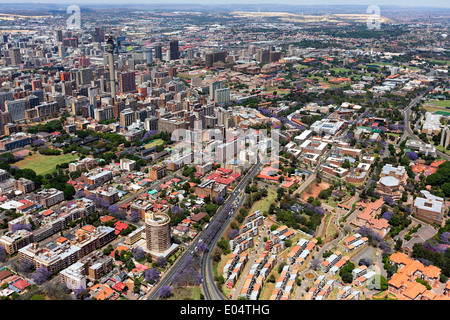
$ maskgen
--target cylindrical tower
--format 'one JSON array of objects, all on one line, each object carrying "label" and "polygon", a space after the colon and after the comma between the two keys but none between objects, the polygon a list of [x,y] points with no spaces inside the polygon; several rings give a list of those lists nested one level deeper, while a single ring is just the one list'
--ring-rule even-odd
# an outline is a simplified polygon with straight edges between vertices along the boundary
[{"label": "cylindrical tower", "polygon": [[111,96],[114,104],[116,100],[116,83],[115,79],[114,58],[114,50],[115,46],[114,41],[114,37],[112,36],[108,36],[107,42],[107,46],[106,50],[108,54],[109,58],[109,66],[110,78]]},{"label": "cylindrical tower", "polygon": [[146,223],[146,233],[147,249],[152,252],[163,252],[169,249],[171,245],[170,238],[171,237],[170,233],[170,218],[167,214],[161,213],[155,214],[151,213],[146,216],[145,225]]}]

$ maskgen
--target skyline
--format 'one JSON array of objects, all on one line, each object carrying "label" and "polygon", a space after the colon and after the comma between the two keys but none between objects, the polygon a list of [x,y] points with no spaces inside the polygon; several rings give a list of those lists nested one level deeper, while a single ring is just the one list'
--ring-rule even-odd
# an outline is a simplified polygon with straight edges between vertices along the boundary
[{"label": "skyline", "polygon": [[[329,0],[316,0],[312,5],[310,1],[302,0],[288,0],[282,3],[276,0],[269,1],[253,0],[228,0],[224,2],[215,0],[177,0],[170,3],[175,5],[178,4],[193,5],[210,6],[238,4],[247,5],[270,5],[293,6],[304,6],[308,7],[323,6],[366,6],[373,5],[395,7],[408,7],[406,8],[419,7],[450,8],[450,3],[445,3],[445,4],[438,0],[431,0],[426,2],[417,0],[401,0],[394,3],[389,0],[380,0],[375,3],[371,0],[363,0],[359,1],[353,0],[341,0],[337,1]],[[104,5],[106,4],[115,6],[126,3],[121,0],[108,0],[110,1],[98,0],[93,1],[85,0],[20,0],[12,2],[11,0],[0,0],[0,3],[5,4],[41,4],[61,4],[68,5],[72,4],[79,5]],[[159,0],[134,0],[126,4],[140,4],[159,5],[157,4],[167,5]]]}]

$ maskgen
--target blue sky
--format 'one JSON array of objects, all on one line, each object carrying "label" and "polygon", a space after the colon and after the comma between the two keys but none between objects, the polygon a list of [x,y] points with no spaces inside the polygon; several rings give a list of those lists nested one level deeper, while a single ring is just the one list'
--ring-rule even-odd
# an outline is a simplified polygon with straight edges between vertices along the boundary
[{"label": "blue sky", "polygon": [[[450,1],[446,0],[364,0],[172,0],[171,4],[181,3],[186,4],[204,4],[208,5],[221,4],[231,4],[235,3],[240,4],[255,4],[268,3],[292,5],[357,5],[400,6],[439,7],[450,7]],[[92,4],[96,3],[100,4],[143,3],[151,4],[166,3],[164,0],[0,0],[0,3],[47,3],[70,4]]]}]

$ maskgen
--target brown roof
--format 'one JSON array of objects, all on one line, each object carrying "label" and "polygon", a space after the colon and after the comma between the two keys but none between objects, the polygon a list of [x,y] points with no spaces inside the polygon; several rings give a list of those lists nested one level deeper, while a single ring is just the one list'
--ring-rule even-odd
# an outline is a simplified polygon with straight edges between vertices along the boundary
[{"label": "brown roof", "polygon": [[14,274],[11,271],[7,270],[3,270],[1,271],[0,272],[0,282],[9,277]]},{"label": "brown roof", "polygon": [[195,222],[198,222],[204,218],[207,214],[205,212],[201,212],[197,214],[196,214],[191,217],[191,220]]}]

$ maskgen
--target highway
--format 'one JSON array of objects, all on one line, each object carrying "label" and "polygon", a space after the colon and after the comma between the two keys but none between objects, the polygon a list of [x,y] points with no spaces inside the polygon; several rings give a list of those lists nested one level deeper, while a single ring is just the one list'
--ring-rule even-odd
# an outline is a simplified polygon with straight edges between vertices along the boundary
[{"label": "highway", "polygon": [[[258,157],[258,161],[241,181],[227,200],[232,205],[237,199],[239,202],[231,212],[214,238],[209,246],[210,250],[203,257],[201,272],[203,283],[203,291],[207,300],[224,300],[226,299],[216,286],[214,280],[214,276],[212,266],[212,260],[210,254],[225,231],[228,227],[229,223],[233,220],[242,204],[244,197],[239,197],[239,195],[245,188],[249,180],[251,179],[260,171],[262,164]],[[225,204],[221,209],[226,208]]]},{"label": "highway", "polygon": [[[211,300],[212,295],[209,290],[212,290],[215,299],[224,299],[223,295],[220,293],[215,285],[212,273],[212,267],[208,268],[211,271],[207,273],[205,267],[205,261],[207,261],[209,265],[211,264],[210,253],[220,237],[234,216],[235,212],[233,215],[229,215],[216,235],[208,245],[210,249],[203,257],[201,271],[203,281],[202,286],[204,290],[205,298]],[[163,286],[170,286],[172,281],[172,277],[180,266],[182,266],[187,257],[196,249],[198,244],[204,240],[208,228],[199,234],[166,273],[156,286],[152,289],[151,293],[148,295],[147,300],[155,300],[159,298],[159,289]],[[260,169],[263,163],[261,163],[258,157],[258,161],[244,177],[239,183],[224,203],[210,220],[208,229],[217,218],[218,219],[225,208],[232,205],[232,204],[239,196],[240,192],[244,190],[247,183]]]}]

